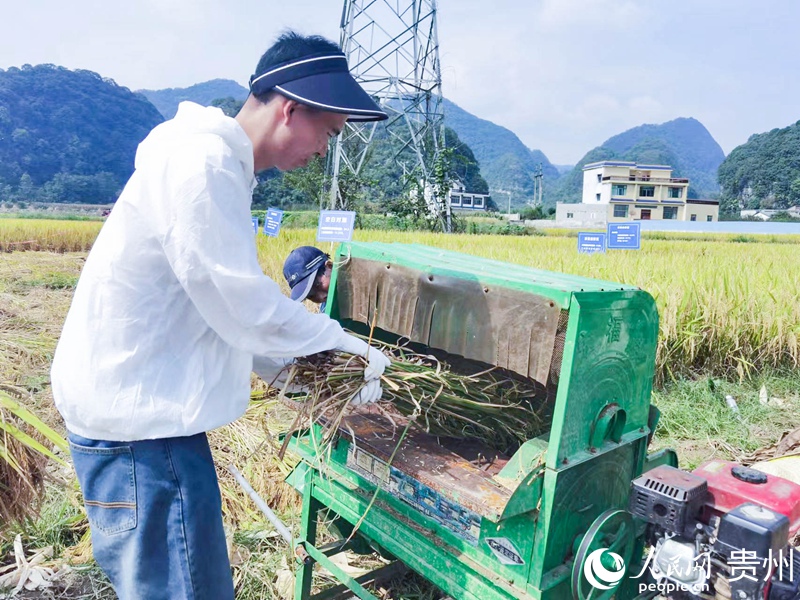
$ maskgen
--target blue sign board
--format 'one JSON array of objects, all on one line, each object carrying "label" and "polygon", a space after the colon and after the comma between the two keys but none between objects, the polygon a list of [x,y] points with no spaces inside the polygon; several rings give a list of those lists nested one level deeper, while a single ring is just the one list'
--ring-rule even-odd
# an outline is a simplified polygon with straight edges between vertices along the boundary
[{"label": "blue sign board", "polygon": [[321,211],[318,225],[317,240],[320,241],[343,242],[352,240],[352,236],[355,218],[355,211]]},{"label": "blue sign board", "polygon": [[259,225],[257,217],[252,217],[252,223],[254,231],[254,235],[258,233],[258,225]]},{"label": "blue sign board", "polygon": [[266,212],[263,230],[264,234],[273,237],[277,237],[280,231],[283,214],[282,210],[270,208]]},{"label": "blue sign board", "polygon": [[640,249],[640,223],[608,223],[608,234],[607,249],[632,249],[636,250]]},{"label": "blue sign board", "polygon": [[578,252],[590,254],[597,253],[604,253],[605,251],[606,233],[579,232],[578,237]]}]

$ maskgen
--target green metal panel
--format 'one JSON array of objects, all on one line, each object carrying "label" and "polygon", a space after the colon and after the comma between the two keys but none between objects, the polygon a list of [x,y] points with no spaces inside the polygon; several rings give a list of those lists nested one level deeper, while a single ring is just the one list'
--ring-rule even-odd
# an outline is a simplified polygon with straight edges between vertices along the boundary
[{"label": "green metal panel", "polygon": [[[304,467],[313,477],[313,483],[309,485],[307,476],[302,485],[304,498],[311,496],[314,500],[331,509],[346,520],[356,525],[366,513],[359,529],[360,533],[377,543],[455,598],[471,600],[507,600],[513,598],[530,598],[525,592],[528,565],[510,567],[499,563],[487,546],[472,546],[439,524],[385,491],[380,491],[377,500],[370,506],[376,486],[345,467],[348,442],[341,438],[322,464],[309,434],[291,442],[290,448],[301,456],[310,467]],[[498,527],[486,520],[481,527],[490,535],[508,535],[514,530],[532,532],[535,526],[535,515],[527,514]],[[290,481],[295,485],[299,485],[299,477],[293,476]],[[304,524],[303,539],[310,528]],[[304,507],[303,519],[308,518]]]},{"label": "green metal panel", "polygon": [[[576,551],[587,546],[583,537],[613,509],[625,509],[631,481],[645,469],[647,442],[651,433],[648,420],[659,320],[652,296],[635,287],[544,271],[419,245],[342,243],[337,252],[328,309],[332,317],[339,317],[336,297],[337,277],[342,264],[351,259],[371,261],[384,267],[397,265],[425,275],[451,277],[470,282],[476,291],[495,286],[528,294],[534,302],[549,299],[567,316],[562,350],[552,356],[561,364],[554,365],[548,385],[557,386],[550,432],[523,445],[495,479],[513,491],[499,518],[482,516],[478,543],[473,543],[402,497],[396,490],[383,489],[365,516],[376,486],[350,468],[347,461],[348,440],[340,439],[330,454],[317,453],[308,435],[292,442],[291,447],[305,460],[292,485],[353,524],[362,521],[359,531],[458,600],[559,599],[572,598],[572,577]],[[629,589],[618,589],[617,598],[629,598]],[[516,562],[502,559],[508,547]],[[461,334],[457,327],[438,332]]]},{"label": "green metal panel", "polygon": [[548,468],[557,469],[575,460],[575,455],[588,450],[593,426],[605,407],[613,404],[624,411],[624,433],[647,428],[658,331],[658,316],[652,296],[639,290],[608,293],[594,292],[575,294],[575,302],[571,307],[554,418],[551,431],[547,462]]}]

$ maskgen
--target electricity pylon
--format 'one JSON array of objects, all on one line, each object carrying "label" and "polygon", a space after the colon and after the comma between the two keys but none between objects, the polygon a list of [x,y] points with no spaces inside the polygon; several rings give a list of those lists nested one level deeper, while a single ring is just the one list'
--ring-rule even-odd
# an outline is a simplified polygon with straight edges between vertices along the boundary
[{"label": "electricity pylon", "polygon": [[377,127],[384,127],[397,144],[395,159],[401,166],[404,173],[418,179],[431,209],[439,215],[447,215],[445,228],[449,229],[449,194],[437,198],[434,182],[434,165],[439,160],[445,144],[437,24],[437,0],[344,0],[340,43],[354,77],[376,100],[390,117],[383,123],[348,123],[335,142],[330,169],[332,176],[330,195],[330,208],[342,208],[345,203],[339,181],[348,173],[358,177],[367,159],[369,147],[375,136]]}]

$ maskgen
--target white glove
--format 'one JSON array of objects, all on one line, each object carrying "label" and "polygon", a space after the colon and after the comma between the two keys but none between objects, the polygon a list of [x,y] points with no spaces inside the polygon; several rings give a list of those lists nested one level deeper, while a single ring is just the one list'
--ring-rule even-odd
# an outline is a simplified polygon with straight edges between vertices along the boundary
[{"label": "white glove", "polygon": [[369,364],[365,369],[364,377],[366,381],[378,380],[382,376],[384,371],[391,363],[388,357],[381,352],[378,348],[371,346],[362,340],[346,333],[343,342],[335,349],[366,358]]},{"label": "white glove", "polygon": [[382,389],[379,380],[375,379],[374,380],[368,381],[355,396],[351,399],[350,404],[352,406],[360,406],[376,402],[382,397]]}]

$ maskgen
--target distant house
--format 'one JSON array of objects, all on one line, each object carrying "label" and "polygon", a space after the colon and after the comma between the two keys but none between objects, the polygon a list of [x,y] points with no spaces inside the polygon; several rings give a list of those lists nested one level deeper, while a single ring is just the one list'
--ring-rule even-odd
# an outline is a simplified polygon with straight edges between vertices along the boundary
[{"label": "distant house", "polygon": [[740,218],[752,218],[766,221],[770,219],[778,213],[786,213],[791,217],[800,219],[800,204],[786,209],[749,209],[740,211]]},{"label": "distant house", "polygon": [[672,178],[672,167],[664,165],[640,165],[634,162],[622,161],[602,161],[588,164],[583,169],[583,185],[582,202],[578,204],[557,204],[556,221],[568,225],[570,220],[577,221],[576,225],[600,225],[609,222],[648,220],[719,221],[719,203],[715,200],[688,199],[689,180],[685,178]]},{"label": "distant house", "polygon": [[748,209],[740,211],[740,217],[744,219],[745,218],[758,219],[763,221],[767,221],[774,214],[779,211],[764,209]]},{"label": "distant house", "polygon": [[465,186],[459,181],[455,181],[450,191],[449,196],[451,208],[455,210],[472,210],[485,211],[488,207],[489,194],[483,194],[471,192],[467,192]]}]

